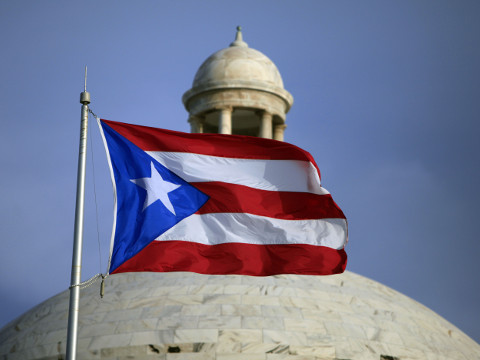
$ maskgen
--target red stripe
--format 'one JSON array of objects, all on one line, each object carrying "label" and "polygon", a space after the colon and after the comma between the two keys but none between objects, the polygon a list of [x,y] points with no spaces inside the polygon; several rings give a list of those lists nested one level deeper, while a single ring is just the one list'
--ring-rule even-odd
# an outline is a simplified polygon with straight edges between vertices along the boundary
[{"label": "red stripe", "polygon": [[312,156],[306,151],[294,145],[285,142],[248,136],[234,135],[208,134],[193,134],[117,122],[102,119],[101,121],[108,125],[114,130],[145,151],[159,151],[184,152],[215,156],[251,159],[282,160],[297,160],[310,161],[318,168]]},{"label": "red stripe", "polygon": [[280,219],[292,220],[309,219],[334,218],[346,218],[341,210],[333,200],[331,195],[321,195],[308,193],[288,192],[281,192],[261,190],[239,185],[220,182],[203,182],[201,183],[190,183],[194,186],[211,197],[204,206],[197,211],[197,214],[216,213],[246,213]]},{"label": "red stripe", "polygon": [[136,256],[128,260],[111,273],[148,271],[153,272],[189,271],[204,274],[233,274],[259,276],[282,274],[329,275],[343,272],[346,266],[347,256],[344,250],[337,250],[326,247],[301,244],[277,245],[257,245],[237,243],[232,243],[216,245],[206,245],[182,241],[153,241]]}]

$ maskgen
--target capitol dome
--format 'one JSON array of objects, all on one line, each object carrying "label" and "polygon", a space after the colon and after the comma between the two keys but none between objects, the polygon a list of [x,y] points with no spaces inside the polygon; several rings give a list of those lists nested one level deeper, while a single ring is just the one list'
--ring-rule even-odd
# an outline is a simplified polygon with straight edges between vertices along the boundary
[{"label": "capitol dome", "polygon": [[[100,299],[98,286],[91,286],[82,290],[79,320],[78,359],[235,359],[239,360],[312,359],[333,360],[337,359],[372,360],[401,359],[471,360],[480,358],[480,346],[454,326],[421,304],[381,284],[350,272],[338,275],[326,276],[285,275],[266,277],[201,275],[192,273],[132,273],[116,274],[107,278],[105,296]],[[69,291],[65,291],[39,305],[5,327],[0,333],[0,358],[5,360],[20,359],[62,360],[65,348]]]}]

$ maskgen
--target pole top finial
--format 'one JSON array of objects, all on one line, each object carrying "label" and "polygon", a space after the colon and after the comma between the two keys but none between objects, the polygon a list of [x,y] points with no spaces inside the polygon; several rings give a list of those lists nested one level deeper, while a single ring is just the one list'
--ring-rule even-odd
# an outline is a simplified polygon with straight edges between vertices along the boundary
[{"label": "pole top finial", "polygon": [[84,86],[84,90],[80,95],[80,103],[83,103],[81,104],[86,105],[90,103],[90,94],[86,91],[87,85],[87,66],[85,66]]},{"label": "pole top finial", "polygon": [[248,45],[247,43],[243,41],[243,38],[241,30],[241,26],[237,26],[236,29],[237,30],[235,40],[230,45],[230,47],[238,46],[241,47],[248,47]]}]

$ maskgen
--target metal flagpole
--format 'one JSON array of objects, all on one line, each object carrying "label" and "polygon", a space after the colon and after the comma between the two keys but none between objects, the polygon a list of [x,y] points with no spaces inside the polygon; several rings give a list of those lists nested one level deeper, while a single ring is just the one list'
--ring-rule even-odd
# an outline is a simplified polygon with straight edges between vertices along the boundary
[{"label": "metal flagpole", "polygon": [[80,295],[81,269],[82,246],[83,234],[84,206],[85,179],[86,169],[87,136],[88,122],[88,105],[90,102],[90,94],[86,91],[87,73],[87,67],[85,67],[85,83],[84,90],[80,95],[80,103],[82,104],[81,113],[81,122],[79,151],[77,181],[76,206],[75,213],[74,238],[71,276],[70,295],[66,355],[66,360],[74,360],[76,357],[78,321]]}]

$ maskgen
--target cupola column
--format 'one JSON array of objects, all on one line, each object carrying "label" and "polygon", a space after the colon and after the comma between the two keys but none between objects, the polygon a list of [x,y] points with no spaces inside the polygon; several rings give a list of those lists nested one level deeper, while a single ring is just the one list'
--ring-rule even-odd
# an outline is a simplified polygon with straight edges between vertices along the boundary
[{"label": "cupola column", "polygon": [[191,133],[203,133],[203,123],[202,119],[196,116],[190,116],[188,122],[190,123],[191,129]]},{"label": "cupola column", "polygon": [[274,126],[273,135],[273,139],[281,141],[284,141],[284,132],[287,126],[286,124],[277,124]]},{"label": "cupola column", "polygon": [[222,134],[231,134],[232,132],[232,110],[231,106],[226,108],[222,108],[220,111],[219,126],[219,133]]},{"label": "cupola column", "polygon": [[271,114],[266,111],[263,111],[259,114],[261,114],[261,119],[260,126],[259,137],[265,138],[272,139],[272,114]]}]

